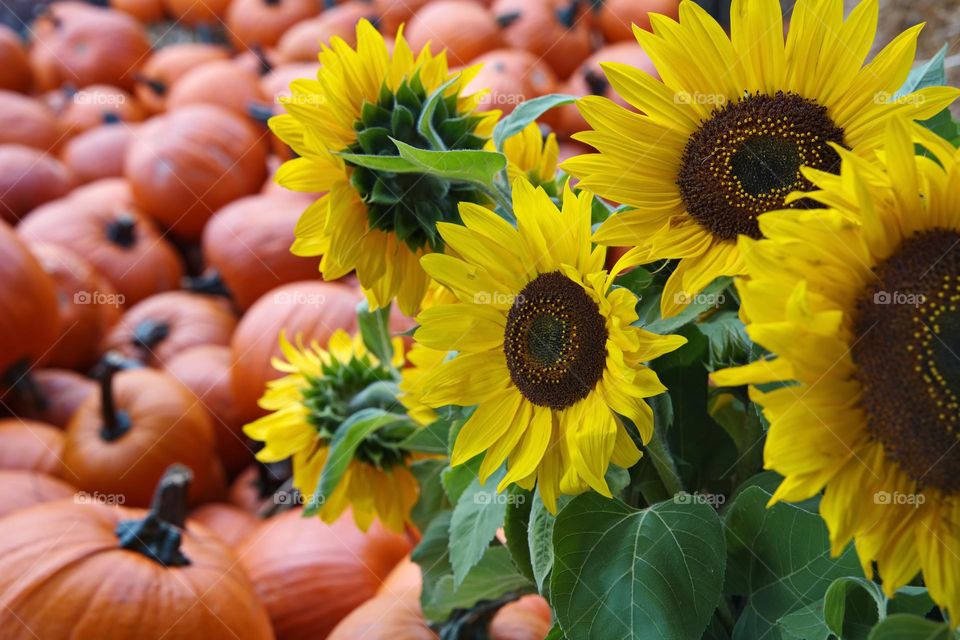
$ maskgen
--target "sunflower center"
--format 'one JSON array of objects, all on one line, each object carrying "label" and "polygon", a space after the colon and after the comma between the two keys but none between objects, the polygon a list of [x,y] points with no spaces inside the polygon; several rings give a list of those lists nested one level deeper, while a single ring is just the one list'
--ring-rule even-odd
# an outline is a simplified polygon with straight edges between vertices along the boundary
[{"label": "sunflower center", "polygon": [[784,199],[790,192],[810,190],[813,186],[800,172],[802,165],[835,173],[839,167],[839,156],[827,143],[844,144],[844,133],[828,116],[826,108],[796,94],[779,92],[774,95],[755,94],[717,108],[689,139],[685,148],[677,181],[684,204],[692,217],[720,240],[731,240],[742,234],[756,238],[761,237],[757,216],[768,211],[789,207],[807,208],[814,205],[809,199],[787,204]]},{"label": "sunflower center", "polygon": [[[457,204],[462,201],[485,202],[485,196],[472,185],[464,182],[452,182],[417,173],[398,173],[361,167],[346,163],[352,167],[350,181],[366,205],[369,228],[394,234],[414,251],[427,246],[436,251],[442,250],[442,241],[436,230],[436,222],[459,222]],[[383,86],[376,103],[364,102],[359,119],[354,123],[356,142],[344,151],[353,154],[397,156],[398,152],[391,138],[421,149],[432,149],[436,143],[432,143],[421,133],[419,124],[429,97],[417,74],[401,83],[395,92]],[[438,101],[430,119],[431,128],[446,150],[477,150],[484,146],[485,140],[473,133],[481,118],[458,112],[458,96],[454,94]]]},{"label": "sunflower center", "polygon": [[504,350],[511,379],[525,398],[534,404],[560,410],[571,406],[588,395],[601,378],[605,367],[607,330],[598,306],[580,285],[558,272],[551,272],[539,276],[525,286],[515,300],[508,314],[505,332]]},{"label": "sunflower center", "polygon": [[896,461],[906,474],[923,486],[931,486],[951,495],[960,491],[960,449],[958,423],[960,387],[960,233],[954,230],[934,229],[919,233],[904,242],[892,256],[875,268],[877,281],[865,290],[857,305],[856,341],[852,351],[863,393],[862,400],[870,433],[882,444],[888,457]]}]

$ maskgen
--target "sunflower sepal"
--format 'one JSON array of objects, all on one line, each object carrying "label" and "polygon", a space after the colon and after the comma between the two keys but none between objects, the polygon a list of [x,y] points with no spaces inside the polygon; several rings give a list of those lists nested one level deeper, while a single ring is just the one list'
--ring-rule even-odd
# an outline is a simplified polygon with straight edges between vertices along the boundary
[{"label": "sunflower sepal", "polygon": [[493,185],[494,178],[506,168],[506,158],[502,153],[479,150],[436,150],[420,149],[395,138],[391,138],[401,157],[417,167],[420,173],[447,180],[469,182],[489,187]]},{"label": "sunflower sepal", "polygon": [[380,363],[390,368],[398,379],[399,375],[396,371],[395,361],[398,351],[394,346],[394,341],[390,334],[389,320],[391,309],[391,304],[372,311],[368,301],[364,300],[357,304],[357,324],[363,343],[367,350],[377,358]]},{"label": "sunflower sepal", "polygon": [[518,134],[548,111],[557,107],[574,103],[578,99],[574,95],[554,93],[527,100],[516,107],[513,112],[500,120],[494,129],[493,140],[497,150],[503,150],[505,141],[509,138]]}]

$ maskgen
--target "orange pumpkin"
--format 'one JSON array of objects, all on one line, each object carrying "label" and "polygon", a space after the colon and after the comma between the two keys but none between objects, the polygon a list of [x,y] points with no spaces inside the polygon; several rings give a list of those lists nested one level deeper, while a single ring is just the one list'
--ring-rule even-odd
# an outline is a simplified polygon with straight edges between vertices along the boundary
[{"label": "orange pumpkin", "polygon": [[59,337],[54,345],[42,358],[43,365],[75,369],[84,369],[94,365],[98,356],[98,344],[120,317],[121,312],[119,300],[111,284],[89,263],[68,249],[57,245],[38,243],[31,243],[30,248],[44,269],[52,278],[58,293],[60,326]]},{"label": "orange pumpkin", "polygon": [[[350,612],[333,630],[327,637],[327,640],[352,640],[358,638],[402,638],[406,640],[436,640],[439,636],[427,624],[422,613],[419,598],[421,586],[420,567],[406,558],[391,573],[384,582],[378,594]],[[393,586],[398,579],[403,581],[406,588]]]},{"label": "orange pumpkin", "polygon": [[211,44],[186,42],[174,44],[159,49],[150,56],[135,78],[135,95],[148,111],[156,113],[166,109],[166,100],[169,90],[177,80],[191,71],[211,61],[229,59],[229,52],[223,47]]},{"label": "orange pumpkin", "polygon": [[64,430],[79,406],[92,394],[96,392],[96,384],[90,379],[76,372],[63,369],[34,369],[3,399],[15,415],[24,420],[41,421]]},{"label": "orange pumpkin", "polygon": [[502,38],[508,46],[529,51],[548,64],[560,78],[566,79],[592,51],[589,22],[580,11],[579,3],[570,0],[496,0],[491,7],[502,30]]},{"label": "orange pumpkin", "polygon": [[57,294],[54,282],[9,226],[0,219],[0,307],[3,311],[0,315],[0,387],[4,388],[15,385],[34,362],[46,352],[57,338],[59,323]]},{"label": "orange pumpkin", "polygon": [[[200,526],[184,528],[185,502],[189,473],[176,466],[163,480],[150,512],[96,503],[49,502],[13,513],[4,520],[5,530],[0,545],[0,617],[5,640],[48,638],[243,638],[247,640],[272,640],[274,636],[268,619],[235,555],[215,534]],[[48,607],[56,602],[55,616]]]},{"label": "orange pumpkin", "polygon": [[265,294],[248,310],[239,323],[231,341],[233,360],[231,372],[232,385],[241,418],[248,421],[257,418],[265,412],[256,404],[264,390],[266,382],[282,375],[271,364],[271,359],[281,356],[277,335],[284,329],[292,339],[301,333],[306,343],[315,340],[324,346],[337,328],[350,332],[356,328],[356,306],[359,300],[357,292],[343,285],[317,281],[306,281],[288,284],[274,289]]},{"label": "orange pumpkin", "polygon": [[241,472],[234,480],[229,489],[228,499],[231,504],[251,514],[260,515],[278,505],[273,498],[274,494],[286,485],[292,475],[290,459],[279,462],[267,464],[256,461]]},{"label": "orange pumpkin", "polygon": [[33,80],[28,55],[19,35],[12,29],[4,24],[0,24],[0,89],[24,93],[30,90]]},{"label": "orange pumpkin", "polygon": [[194,104],[209,104],[218,106],[245,118],[250,104],[262,102],[267,99],[262,90],[259,76],[236,62],[224,60],[219,60],[206,63],[185,74],[173,84],[166,100],[166,109],[171,110]]},{"label": "orange pumpkin", "polygon": [[445,48],[450,66],[458,66],[468,64],[482,54],[502,46],[503,42],[497,21],[493,13],[481,3],[471,0],[435,0],[424,7],[410,20],[405,31],[407,39],[414,50],[418,50],[430,42],[434,53]]},{"label": "orange pumpkin", "polygon": [[123,176],[123,164],[127,151],[137,133],[137,125],[109,123],[101,125],[84,132],[71,139],[62,150],[61,159],[80,184],[107,178]]},{"label": "orange pumpkin", "polygon": [[50,152],[55,151],[64,136],[56,116],[48,106],[38,100],[10,91],[0,91],[0,144],[19,144]]},{"label": "orange pumpkin", "polygon": [[252,126],[239,117],[219,107],[199,104],[185,107],[156,118],[145,124],[128,152],[125,162],[125,175],[129,181],[136,201],[149,215],[184,239],[198,240],[205,224],[215,210],[238,198],[256,192],[266,176],[266,145]]},{"label": "orange pumpkin", "polygon": [[238,417],[230,380],[231,352],[229,346],[203,345],[183,350],[167,361],[166,370],[193,392],[210,414],[216,437],[217,452],[229,476],[234,476],[244,469],[253,459],[252,446],[241,430],[245,423]]},{"label": "orange pumpkin", "polygon": [[14,418],[0,420],[0,469],[16,469],[51,474],[59,471],[64,445],[64,434],[62,430],[45,423]]},{"label": "orange pumpkin", "polygon": [[50,5],[33,24],[30,57],[37,88],[41,91],[51,90],[66,84],[82,87],[100,83],[132,90],[134,76],[152,48],[143,27],[132,17],[122,12],[76,2],[59,2]]},{"label": "orange pumpkin", "polygon": [[175,21],[186,26],[193,27],[203,25],[219,25],[225,17],[228,8],[232,0],[163,0],[167,12]]},{"label": "orange pumpkin", "polygon": [[299,22],[318,14],[322,5],[316,0],[233,0],[227,10],[226,21],[227,30],[233,45],[240,49],[256,46],[273,48],[288,29]]},{"label": "orange pumpkin", "polygon": [[235,547],[258,526],[258,519],[251,514],[235,506],[224,503],[211,503],[200,506],[189,513],[188,528],[192,527],[194,523],[198,523],[217,535],[224,543],[231,547]]},{"label": "orange pumpkin", "polygon": [[552,70],[532,53],[518,49],[498,49],[482,55],[473,62],[483,65],[479,72],[466,87],[466,92],[471,94],[489,88],[489,93],[483,96],[480,101],[481,109],[499,109],[505,114],[511,113],[518,105],[526,100],[550,93],[555,90],[557,80]]},{"label": "orange pumpkin", "polygon": [[366,534],[357,528],[348,512],[332,524],[326,524],[316,517],[304,518],[298,509],[279,514],[259,525],[238,548],[242,564],[255,585],[261,601],[266,607],[277,635],[287,640],[312,640],[325,637],[349,612],[376,594],[382,580],[410,550],[410,542],[403,536],[388,532],[376,522]]},{"label": "orange pumpkin", "polygon": [[217,212],[204,229],[202,244],[205,264],[216,271],[230,292],[233,301],[239,309],[245,310],[271,289],[277,286],[316,277],[316,261],[293,255],[289,249],[297,221],[309,202],[301,194],[284,194],[251,196],[233,202]]},{"label": "orange pumpkin", "polygon": [[543,640],[548,634],[552,625],[552,614],[548,602],[542,597],[532,593],[503,606],[494,616],[490,623],[489,632],[491,640]]},{"label": "orange pumpkin", "polygon": [[380,29],[385,35],[394,35],[402,24],[409,23],[415,14],[432,0],[373,0],[375,11],[379,18]]},{"label": "orange pumpkin", "polygon": [[22,470],[0,469],[0,493],[4,498],[0,503],[0,518],[19,510],[45,502],[70,498],[75,496],[77,490],[66,482],[44,473]]},{"label": "orange pumpkin", "polygon": [[110,7],[128,14],[135,18],[142,23],[148,23],[162,20],[165,16],[165,9],[163,0],[110,0]]},{"label": "orange pumpkin", "polygon": [[75,184],[75,180],[65,165],[54,157],[34,148],[16,144],[0,144],[0,218],[14,224],[38,206],[66,195]]},{"label": "orange pumpkin", "polygon": [[145,112],[133,96],[125,90],[111,86],[95,84],[76,91],[69,89],[64,90],[66,99],[62,110],[59,114],[61,126],[68,135],[76,135],[106,123],[121,122],[139,122],[145,118]]},{"label": "orange pumpkin", "polygon": [[76,190],[67,198],[47,204],[31,213],[17,228],[23,238],[62,246],[75,251],[94,266],[113,286],[121,297],[120,304],[131,305],[155,293],[177,287],[183,274],[181,260],[168,241],[162,237],[151,220],[141,213],[133,204],[130,190],[125,181],[117,179],[96,181]]},{"label": "orange pumpkin", "polygon": [[635,25],[645,30],[651,30],[649,14],[653,13],[662,14],[674,19],[678,17],[679,0],[601,0],[596,3],[596,15],[595,22],[607,42],[635,41],[631,25]]},{"label": "orange pumpkin", "polygon": [[191,467],[197,481],[190,493],[191,503],[196,504],[216,497],[223,492],[223,472],[215,456],[215,438],[209,417],[194,395],[171,375],[152,369],[121,369],[117,359],[108,357],[100,366],[100,393],[92,396],[80,406],[67,428],[60,476],[71,480],[82,490],[124,497],[124,504],[137,507],[149,504],[152,489],[168,466],[176,462]]},{"label": "orange pumpkin", "polygon": [[377,19],[374,6],[363,0],[353,0],[348,2],[328,8],[317,17],[302,21],[288,29],[279,40],[276,48],[278,56],[285,62],[317,62],[321,44],[328,45],[333,37],[340,37],[351,46],[356,46],[356,23],[365,18],[375,24]]}]

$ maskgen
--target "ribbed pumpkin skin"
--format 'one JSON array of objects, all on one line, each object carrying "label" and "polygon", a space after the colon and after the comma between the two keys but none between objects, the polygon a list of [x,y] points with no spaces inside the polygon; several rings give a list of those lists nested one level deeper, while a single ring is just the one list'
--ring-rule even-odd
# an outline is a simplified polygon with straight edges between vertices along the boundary
[{"label": "ribbed pumpkin skin", "polygon": [[64,443],[64,433],[60,429],[45,423],[17,418],[0,420],[0,469],[33,471],[41,473],[54,474],[59,470]]},{"label": "ribbed pumpkin skin", "polygon": [[259,521],[255,516],[233,505],[222,503],[210,503],[201,506],[191,512],[188,521],[188,529],[193,522],[198,523],[217,535],[225,543],[231,547],[235,547],[249,534],[258,527]]},{"label": "ribbed pumpkin skin", "polygon": [[[162,48],[154,52],[147,60],[137,77],[134,91],[136,96],[147,110],[155,113],[165,111],[166,99],[170,89],[177,80],[191,71],[210,61],[230,59],[226,48],[212,44],[198,43],[177,43]],[[202,3],[196,3],[198,7]]]},{"label": "ribbed pumpkin skin", "polygon": [[62,135],[60,124],[53,110],[39,100],[9,90],[0,90],[0,144],[18,144],[38,149],[42,151],[54,152],[61,141]]},{"label": "ribbed pumpkin skin", "polygon": [[96,392],[96,384],[90,379],[74,371],[54,368],[32,370],[30,375],[38,397],[37,399],[18,393],[10,393],[4,401],[15,415],[22,420],[32,420],[46,423],[64,430],[78,407],[92,394]]},{"label": "ribbed pumpkin skin", "polygon": [[0,25],[0,89],[25,93],[29,91],[33,80],[27,52],[17,33],[6,25]]},{"label": "ribbed pumpkin skin", "polygon": [[436,0],[424,6],[407,24],[405,35],[414,51],[420,51],[429,41],[434,52],[446,48],[450,67],[465,66],[481,54],[499,47],[503,44],[499,26],[492,12],[481,3],[474,0]]},{"label": "ribbed pumpkin skin", "polygon": [[45,503],[13,513],[2,521],[0,541],[0,623],[5,640],[72,638],[78,640],[187,639],[220,640],[272,640],[274,636],[268,619],[234,553],[211,532],[200,526],[191,526],[183,533],[181,549],[192,564],[169,569],[137,552],[119,548],[114,530],[121,520],[144,517],[143,510],[59,501]]},{"label": "ribbed pumpkin skin", "polygon": [[40,205],[64,196],[73,188],[76,181],[65,165],[55,157],[37,149],[19,144],[0,145],[0,220],[15,224]]},{"label": "ribbed pumpkin skin", "polygon": [[76,493],[76,489],[65,481],[49,475],[33,471],[5,469],[0,469],[0,495],[4,496],[0,503],[0,518],[15,512],[38,504],[55,500],[61,500],[74,497]]}]

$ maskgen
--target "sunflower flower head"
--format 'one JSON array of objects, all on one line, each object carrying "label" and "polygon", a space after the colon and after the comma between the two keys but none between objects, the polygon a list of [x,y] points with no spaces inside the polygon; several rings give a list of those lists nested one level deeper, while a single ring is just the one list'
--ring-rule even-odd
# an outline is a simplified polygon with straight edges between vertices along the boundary
[{"label": "sunflower flower head", "polygon": [[[881,152],[873,163],[841,149],[841,176],[805,170],[816,190],[790,198],[806,197],[828,208],[814,212],[778,211],[761,215],[758,222],[766,240],[740,239],[749,276],[737,279],[749,336],[776,356],[713,374],[718,385],[751,384],[751,397],[762,406],[770,425],[764,452],[765,466],[785,476],[772,500],[800,501],[823,493],[819,510],[829,529],[834,553],[840,553],[852,538],[868,578],[875,562],[889,597],[921,571],[932,599],[947,611],[955,627],[960,617],[960,574],[956,571],[960,548],[960,357],[960,151],[922,127],[898,118],[889,122]],[[928,156],[915,156],[915,143],[927,149]],[[771,391],[764,383],[792,381]]]},{"label": "sunflower flower head", "polygon": [[866,158],[878,147],[887,121],[896,114],[922,120],[939,113],[958,96],[957,88],[929,87],[897,98],[913,62],[920,25],[904,31],[867,64],[878,21],[878,0],[862,0],[844,20],[844,0],[797,0],[785,41],[780,3],[769,0],[732,0],[730,37],[695,1],[682,0],[677,21],[651,13],[652,33],[635,27],[635,36],[655,65],[662,81],[625,64],[609,63],[602,66],[614,90],[641,113],[629,111],[604,98],[592,96],[581,99],[577,106],[592,129],[573,136],[598,151],[568,160],[561,166],[595,194],[629,206],[628,210],[605,221],[594,240],[609,246],[638,246],[630,255],[634,264],[670,259],[679,259],[660,300],[663,317],[676,315],[715,278],[743,273],[745,262],[736,242],[739,236],[760,238],[759,214],[788,207],[806,209],[816,204],[808,199],[788,199],[789,193],[813,187],[801,167],[836,173],[839,166],[838,146]]},{"label": "sunflower flower head", "polygon": [[441,224],[439,230],[451,253],[426,255],[421,261],[426,271],[455,295],[457,301],[421,311],[415,339],[420,346],[442,353],[454,351],[458,354],[422,373],[416,385],[419,400],[429,406],[477,406],[456,437],[451,463],[458,466],[483,453],[479,474],[483,482],[506,462],[506,471],[497,490],[514,483],[529,489],[536,484],[547,508],[555,510],[558,493],[575,494],[591,489],[610,496],[604,476],[609,464],[631,467],[642,455],[636,442],[648,442],[654,428],[651,408],[643,399],[665,391],[655,374],[642,364],[685,343],[683,337],[655,335],[634,326],[636,297],[628,290],[612,286],[612,277],[603,269],[605,250],[590,243],[591,195],[584,192],[576,196],[566,186],[560,210],[544,190],[521,178],[513,182],[513,203],[517,229],[489,209],[464,202],[460,208],[463,225]]},{"label": "sunflower flower head", "polygon": [[544,137],[538,124],[534,122],[525,127],[521,132],[504,140],[503,151],[508,160],[507,173],[511,182],[519,178],[524,178],[536,186],[542,187],[552,196],[557,196],[556,178],[558,165],[559,146],[555,134],[551,133]]},{"label": "sunflower flower head", "polygon": [[[331,441],[348,418],[362,409],[393,405],[393,397],[381,390],[380,385],[392,380],[392,371],[366,350],[361,339],[339,330],[330,337],[327,350],[314,343],[306,347],[298,341],[295,347],[282,333],[279,340],[284,359],[275,359],[273,364],[284,376],[271,382],[259,403],[269,414],[245,426],[244,431],[250,438],[263,442],[264,446],[257,454],[257,459],[266,463],[292,459],[294,487],[305,497],[313,496],[328,458]],[[350,506],[358,526],[365,531],[376,517],[392,530],[401,532],[418,497],[418,484],[407,466],[408,454],[375,434],[361,442],[335,490],[325,497],[317,514],[326,522],[333,522]],[[395,366],[403,363],[402,342],[394,340]]]},{"label": "sunflower flower head", "polygon": [[[434,56],[427,48],[415,56],[400,31],[391,54],[378,31],[366,19],[357,23],[357,48],[336,37],[320,52],[318,78],[293,81],[290,96],[283,99],[286,113],[270,119],[270,128],[300,156],[285,163],[277,173],[277,182],[292,190],[325,193],[304,212],[295,231],[296,239],[291,250],[299,256],[322,256],[320,266],[325,279],[335,279],[354,269],[371,303],[380,308],[396,298],[403,312],[414,315],[426,290],[428,279],[418,264],[419,256],[444,249],[435,228],[438,222],[458,222],[456,205],[459,201],[484,202],[486,197],[473,186],[421,174],[358,165],[357,156],[399,156],[394,140],[422,149],[445,150],[475,150],[484,148],[499,112],[474,113],[478,97],[461,95],[462,89],[476,73],[476,67],[450,73],[444,52]],[[438,91],[440,100],[431,100]]]}]

